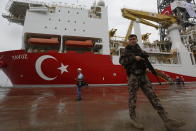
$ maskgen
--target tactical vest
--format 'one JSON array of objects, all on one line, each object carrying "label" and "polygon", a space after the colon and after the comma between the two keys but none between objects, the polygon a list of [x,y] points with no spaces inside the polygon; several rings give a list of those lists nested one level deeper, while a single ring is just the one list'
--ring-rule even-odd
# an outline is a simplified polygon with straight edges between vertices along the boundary
[{"label": "tactical vest", "polygon": [[141,56],[142,52],[142,51],[138,44],[134,45],[136,46],[129,46],[131,45],[126,46],[124,55],[121,56],[119,60],[119,62],[126,70],[128,77],[132,72],[132,74],[137,75],[144,75],[146,71],[146,69],[147,67],[145,62],[141,60],[142,61],[137,61],[135,60],[135,56]]}]

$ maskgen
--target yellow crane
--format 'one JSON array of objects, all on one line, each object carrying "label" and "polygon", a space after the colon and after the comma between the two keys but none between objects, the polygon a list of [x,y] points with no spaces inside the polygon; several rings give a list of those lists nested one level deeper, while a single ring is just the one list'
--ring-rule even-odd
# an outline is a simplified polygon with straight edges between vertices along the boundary
[{"label": "yellow crane", "polygon": [[109,36],[110,38],[114,36],[117,30],[117,29],[112,28],[109,32]]},{"label": "yellow crane", "polygon": [[142,40],[145,42],[149,42],[149,37],[151,34],[152,33],[147,33],[142,35]]},{"label": "yellow crane", "polygon": [[115,36],[115,34],[117,30],[117,29],[112,28],[109,32],[109,38],[111,41],[112,36],[113,37],[123,38],[125,42],[127,42],[129,34],[132,32],[134,22],[132,21],[131,21],[128,29],[125,37]]},{"label": "yellow crane", "polygon": [[[126,44],[124,45],[126,45],[128,41],[128,37],[131,33],[133,28],[134,21],[131,21],[129,26],[125,37],[119,36],[114,35],[116,34],[117,29],[112,28],[109,32],[109,39],[111,40],[112,37],[122,38],[125,40],[122,42]],[[151,35],[151,33],[147,33],[142,35],[142,40],[146,42],[147,41],[149,40],[149,35]]]},{"label": "yellow crane", "polygon": [[126,43],[128,39],[128,37],[131,33],[133,28],[134,21],[131,21],[128,29],[124,40]]},{"label": "yellow crane", "polygon": [[[157,29],[161,27],[166,28],[172,24],[177,22],[177,18],[173,16],[169,16],[161,14],[149,12],[136,10],[124,8],[120,11],[122,11],[122,15],[123,17],[133,21],[136,21],[138,19],[141,21],[139,22],[153,27]],[[153,23],[152,23],[148,21],[152,21],[157,23],[161,25],[157,25]]]},{"label": "yellow crane", "polygon": [[[125,37],[124,42],[127,42],[128,41],[128,37],[131,33],[133,28],[134,22],[133,20],[131,21],[129,26]],[[149,40],[149,35],[150,37],[151,33],[147,33],[142,35],[142,40],[146,42]]]},{"label": "yellow crane", "polygon": [[[122,11],[122,15],[123,17],[133,21],[137,21],[135,20],[139,19],[139,22],[149,26],[151,26],[157,29],[161,27],[166,28],[167,28],[172,25],[172,24],[177,23],[177,18],[173,16],[169,16],[161,14],[148,12],[135,10],[131,9],[124,8],[120,11]],[[167,81],[170,81],[168,77],[163,73],[162,72],[158,72],[158,76],[161,78],[162,78]],[[150,34],[146,34],[144,35],[143,36],[143,40],[147,40]],[[152,21],[157,23],[160,25],[157,25],[153,23],[152,23],[148,21]]]},{"label": "yellow crane", "polygon": [[[128,41],[128,37],[131,33],[133,28],[134,22],[133,20],[131,21],[126,34],[124,41],[126,43]],[[147,33],[142,35],[142,40],[146,42],[147,40],[148,42],[149,37],[151,34],[152,33]]]},{"label": "yellow crane", "polygon": [[[177,22],[177,18],[173,16],[169,16],[161,14],[149,12],[136,10],[124,8],[120,11],[122,11],[122,16],[127,19],[132,20],[130,23],[130,24],[125,37],[124,38],[124,42],[126,45],[128,38],[128,37],[132,30],[134,21],[137,21],[135,20],[139,19],[139,22],[149,26],[151,26],[157,29],[161,27],[166,28],[173,24]],[[118,29],[112,29],[111,31],[110,29],[109,36],[110,38],[113,37],[117,30]],[[144,34],[143,37],[144,39],[142,40],[147,40],[149,36],[149,34]],[[158,25],[155,24],[149,21],[152,21],[158,23]],[[122,36],[121,38],[123,38]]]}]

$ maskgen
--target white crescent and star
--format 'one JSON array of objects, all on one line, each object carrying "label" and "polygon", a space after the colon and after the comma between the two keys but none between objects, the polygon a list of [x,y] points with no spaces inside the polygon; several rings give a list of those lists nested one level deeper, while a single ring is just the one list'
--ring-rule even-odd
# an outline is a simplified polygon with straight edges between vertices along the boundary
[{"label": "white crescent and star", "polygon": [[169,15],[171,13],[169,11],[165,11],[164,13],[165,15]]},{"label": "white crescent and star", "polygon": [[[42,79],[50,81],[56,79],[57,77],[58,76],[53,77],[49,77],[44,74],[41,68],[41,66],[44,60],[49,59],[54,59],[56,61],[58,60],[54,57],[49,55],[44,55],[40,57],[36,60],[35,67],[37,73]],[[68,72],[67,67],[68,69],[68,65],[65,66],[65,65],[61,63],[61,66],[58,68],[56,69],[59,69],[61,72],[61,76],[64,72]]]},{"label": "white crescent and star", "polygon": [[67,68],[68,66],[67,64],[66,66],[61,63],[61,67],[58,68],[61,72],[62,75],[64,72],[68,72]]}]

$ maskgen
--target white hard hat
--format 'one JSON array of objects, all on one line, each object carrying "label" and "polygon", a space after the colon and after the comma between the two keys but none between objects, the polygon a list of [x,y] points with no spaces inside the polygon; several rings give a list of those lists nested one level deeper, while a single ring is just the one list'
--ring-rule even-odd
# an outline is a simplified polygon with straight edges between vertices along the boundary
[{"label": "white hard hat", "polygon": [[80,68],[78,68],[76,69],[81,71],[83,69]]}]

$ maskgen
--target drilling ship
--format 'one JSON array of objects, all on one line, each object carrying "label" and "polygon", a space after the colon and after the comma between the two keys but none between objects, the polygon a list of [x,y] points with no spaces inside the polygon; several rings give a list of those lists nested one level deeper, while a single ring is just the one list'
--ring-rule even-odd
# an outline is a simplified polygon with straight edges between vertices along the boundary
[{"label": "drilling ship", "polygon": [[[124,42],[110,37],[108,29],[108,16],[107,7],[103,1],[100,1],[87,8],[79,6],[72,6],[64,4],[47,3],[24,0],[10,0],[6,7],[7,13],[2,15],[5,18],[10,22],[19,24],[23,26],[22,45],[22,49],[0,52],[0,67],[10,80],[15,87],[20,86],[28,87],[55,86],[70,86],[76,84],[77,68],[81,68],[85,77],[85,81],[92,85],[120,85],[127,84],[127,78],[125,69],[119,64],[119,58],[122,54],[125,47]],[[185,82],[196,82],[196,51],[195,44],[196,26],[190,26],[186,31],[177,33],[174,31],[174,37],[171,38],[164,42],[156,41],[150,45],[148,42],[143,42],[142,47],[149,55],[149,59],[154,67],[159,73],[164,75],[161,79],[162,82],[167,82],[167,79],[174,79],[179,76],[183,76]],[[148,76],[153,83],[157,83],[157,79],[149,71]]]}]

